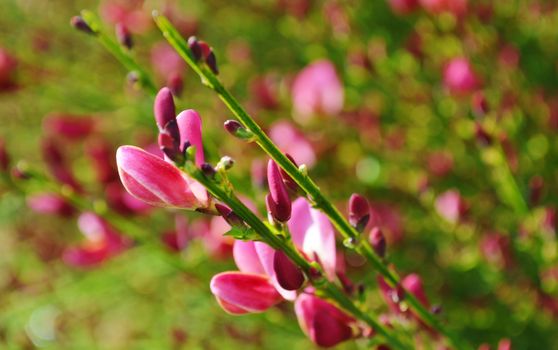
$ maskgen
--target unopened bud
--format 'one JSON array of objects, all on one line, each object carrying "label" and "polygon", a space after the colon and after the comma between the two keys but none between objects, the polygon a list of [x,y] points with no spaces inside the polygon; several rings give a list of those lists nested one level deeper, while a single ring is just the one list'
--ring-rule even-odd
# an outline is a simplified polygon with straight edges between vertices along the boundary
[{"label": "unopened bud", "polygon": [[362,232],[368,223],[370,216],[370,209],[368,201],[360,195],[355,193],[351,195],[349,202],[349,222],[357,231]]},{"label": "unopened bud", "polygon": [[7,150],[4,139],[0,139],[0,171],[3,172],[7,172],[9,168],[10,161],[10,157]]},{"label": "unopened bud", "polygon": [[173,161],[177,161],[181,158],[181,154],[174,139],[167,133],[163,132],[158,135],[158,142],[160,149],[167,157]]},{"label": "unopened bud", "polygon": [[223,156],[217,165],[217,169],[222,169],[226,171],[232,168],[235,162],[234,159],[228,156]]},{"label": "unopened bud", "polygon": [[120,22],[116,24],[115,29],[116,37],[118,41],[120,44],[128,49],[132,49],[133,43],[132,36],[128,29],[124,24]]},{"label": "unopened bud", "polygon": [[485,95],[481,92],[477,92],[472,96],[471,103],[471,107],[472,111],[477,118],[479,118],[485,116],[489,109],[487,99],[486,101]]},{"label": "unopened bud", "polygon": [[216,57],[212,49],[210,51],[206,58],[205,57],[205,61],[207,65],[215,75],[218,75],[219,73]]},{"label": "unopened bud", "polygon": [[216,202],[215,207],[219,213],[231,227],[241,227],[245,226],[245,225],[242,219],[228,207],[225,205]]},{"label": "unopened bud", "polygon": [[81,16],[75,16],[71,18],[70,23],[74,28],[85,33],[94,35],[96,34]]},{"label": "unopened bud", "polygon": [[199,43],[198,39],[194,36],[191,36],[188,40],[188,45],[195,60],[199,61],[202,57],[202,50]]},{"label": "unopened bud", "polygon": [[204,163],[201,165],[201,169],[205,176],[212,178],[216,175],[216,171],[214,167],[210,164],[208,163]]},{"label": "unopened bud", "polygon": [[158,93],[155,98],[154,105],[154,114],[156,122],[160,131],[164,130],[165,126],[171,121],[176,120],[175,106],[171,90],[167,87],[163,87]]},{"label": "unopened bud", "polygon": [[280,222],[285,222],[289,220],[291,216],[291,202],[287,190],[280,173],[278,165],[273,160],[269,160],[267,170],[267,177],[270,194],[266,199],[269,212],[271,213],[274,219]]},{"label": "unopened bud", "polygon": [[225,130],[234,136],[238,138],[243,140],[250,141],[254,138],[254,134],[249,130],[244,127],[243,127],[241,123],[235,120],[229,120],[225,121],[224,126]]},{"label": "unopened bud", "polygon": [[371,231],[369,237],[369,241],[377,255],[381,257],[382,259],[385,255],[386,251],[386,241],[384,236],[382,232],[378,227],[374,227]]},{"label": "unopened bud", "polygon": [[[298,192],[298,185],[283,168],[280,168],[281,175],[285,184],[290,191],[294,193]],[[298,167],[297,163],[296,162],[292,156],[286,153],[285,152],[285,156],[296,166],[294,167]]]},{"label": "unopened bud", "polygon": [[278,284],[283,288],[290,291],[299,289],[303,285],[304,281],[304,276],[300,268],[291,261],[291,259],[282,251],[278,250],[274,252],[273,266],[274,270],[277,280]]}]

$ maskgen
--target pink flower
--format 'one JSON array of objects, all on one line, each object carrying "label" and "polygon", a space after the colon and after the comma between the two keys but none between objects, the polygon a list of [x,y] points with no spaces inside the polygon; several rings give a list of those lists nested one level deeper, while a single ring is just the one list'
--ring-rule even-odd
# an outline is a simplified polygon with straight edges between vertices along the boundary
[{"label": "pink flower", "polygon": [[88,116],[79,116],[67,114],[53,113],[45,117],[43,121],[43,127],[45,131],[54,136],[62,136],[68,140],[77,141],[81,141],[86,137],[92,134],[95,130],[96,126],[95,119]]},{"label": "pink flower", "polygon": [[143,9],[142,6],[143,1],[133,0],[105,0],[100,6],[100,14],[105,21],[111,24],[115,24],[120,23],[134,33],[142,33],[149,29],[151,25],[151,20],[148,12]]},{"label": "pink flower", "polygon": [[343,312],[334,305],[311,294],[301,294],[295,302],[295,311],[300,327],[315,344],[322,347],[329,347],[334,346],[353,337],[353,328],[351,325],[355,323],[354,319]]},{"label": "pink flower", "polygon": [[331,116],[337,114],[342,110],[344,101],[344,92],[342,84],[336,72],[334,65],[329,60],[319,60],[304,68],[296,77],[292,87],[292,96],[294,112],[294,116],[298,122],[304,123],[309,121],[311,117],[317,114],[322,114]]},{"label": "pink flower", "polygon": [[182,59],[170,45],[165,42],[161,42],[154,45],[151,50],[151,63],[157,75],[175,92],[176,92],[182,83],[183,75],[186,67],[185,63]]},{"label": "pink flower", "polygon": [[409,14],[410,13],[417,9],[418,5],[418,0],[388,0],[390,6],[394,13],[401,15]]},{"label": "pink flower", "polygon": [[270,137],[273,141],[283,152],[288,154],[293,157],[293,158],[297,164],[304,164],[309,167],[312,167],[316,162],[316,155],[310,142],[290,123],[286,121],[279,121],[271,126],[269,133]]},{"label": "pink flower", "polygon": [[[292,216],[288,224],[294,245],[310,260],[316,260],[321,264],[328,278],[332,280],[335,278],[336,257],[334,232],[331,224],[325,215],[315,209],[311,208],[310,204],[303,198],[299,198],[293,204]],[[288,284],[293,283],[298,278],[282,257],[275,259],[276,251],[263,242],[251,242],[235,241],[233,249],[233,255],[235,262],[241,273],[250,274],[256,274],[264,276],[268,282],[282,297],[277,302],[283,299],[292,300],[296,299],[296,291],[284,289],[285,283],[279,283],[283,279],[288,279]],[[214,283],[212,279],[212,285],[217,284],[219,293],[226,293],[227,288],[219,284],[230,280],[216,279]],[[232,279],[238,279],[238,273],[234,271],[235,277]],[[223,294],[216,294],[216,298],[222,298]],[[258,281],[258,286],[262,284]]]},{"label": "pink flower", "polygon": [[78,218],[78,226],[86,238],[85,242],[79,246],[67,248],[63,254],[63,260],[69,265],[77,267],[88,267],[100,264],[128,248],[131,244],[130,240],[122,236],[106,223],[102,218],[95,214],[90,212],[85,212]]},{"label": "pink flower", "polygon": [[420,3],[425,10],[433,14],[438,14],[444,12],[450,12],[457,16],[460,16],[466,14],[468,5],[468,0],[420,0]]},{"label": "pink flower", "polygon": [[445,66],[443,74],[444,85],[452,94],[461,95],[465,95],[473,92],[479,86],[479,81],[469,61],[463,57],[458,57],[450,60]]},{"label": "pink flower", "polygon": [[466,206],[460,194],[457,190],[448,190],[437,197],[435,204],[435,207],[438,214],[451,223],[456,223],[462,218],[466,211]]},{"label": "pink flower", "polygon": [[13,89],[15,85],[14,76],[17,65],[17,60],[9,53],[4,49],[0,47],[0,91]]},{"label": "pink flower", "polygon": [[[127,191],[135,197],[153,206],[184,208],[194,210],[208,207],[210,202],[207,192],[203,186],[189,177],[175,166],[169,159],[164,160],[135,146],[122,146],[117,150],[116,159],[120,178]],[[199,114],[193,110],[187,110],[182,112],[177,116],[176,121],[180,140],[176,140],[181,146],[188,142],[196,148],[195,162],[198,167],[204,162],[201,128],[201,120]],[[157,117],[158,122],[162,118]]]},{"label": "pink flower", "polygon": [[57,194],[49,193],[43,193],[41,194],[36,194],[32,195],[27,198],[27,205],[34,211],[38,213],[47,214],[52,214],[59,215],[65,217],[71,216],[74,212],[74,208],[63,198]]}]

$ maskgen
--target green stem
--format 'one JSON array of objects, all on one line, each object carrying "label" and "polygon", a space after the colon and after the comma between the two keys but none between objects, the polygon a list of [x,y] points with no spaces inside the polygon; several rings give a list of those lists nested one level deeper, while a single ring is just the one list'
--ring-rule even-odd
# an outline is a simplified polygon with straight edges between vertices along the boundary
[{"label": "green stem", "polygon": [[[225,189],[215,181],[205,176],[200,170],[187,167],[181,168],[206,188],[210,193],[214,197],[226,204],[256,232],[260,235],[263,241],[275,249],[283,251],[298,267],[302,269],[307,276],[310,276],[312,270],[315,266],[302,257],[296,249],[286,240],[277,234],[259,218],[230,191]],[[342,292],[338,286],[322,277],[313,285],[327,297],[334,301],[341,307],[358,319],[362,320],[391,345],[399,349],[409,349],[410,347],[404,344],[385,327],[361,310]]]},{"label": "green stem", "polygon": [[101,43],[128,71],[137,73],[140,84],[149,90],[152,94],[156,94],[157,90],[156,86],[147,73],[134,59],[130,54],[130,53],[104,32],[101,28],[101,23],[97,16],[92,11],[84,10],[80,12],[83,19],[92,30],[94,34],[93,34]]},{"label": "green stem", "polygon": [[[400,278],[385,265],[380,257],[375,253],[367,240],[360,240],[360,235],[349,223],[338,210],[324,195],[314,181],[296,167],[277,147],[222,84],[215,74],[207,66],[199,64],[192,55],[186,42],[165,16],[154,13],[153,17],[163,35],[185,61],[200,77],[203,84],[214,90],[240,122],[255,135],[255,142],[282,168],[288,173],[291,177],[306,193],[310,199],[314,202],[315,206],[327,215],[335,227],[345,239],[357,240],[356,248],[357,252],[364,256],[369,262],[392,286],[399,285]],[[448,339],[451,344],[457,349],[467,349],[468,347],[442,325],[416,298],[412,293],[406,293],[406,299],[410,306],[423,321]]]}]

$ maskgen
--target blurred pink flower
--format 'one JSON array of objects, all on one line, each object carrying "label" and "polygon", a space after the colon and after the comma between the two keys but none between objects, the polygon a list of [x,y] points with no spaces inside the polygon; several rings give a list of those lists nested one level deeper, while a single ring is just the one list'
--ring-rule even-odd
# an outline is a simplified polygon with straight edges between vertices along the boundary
[{"label": "blurred pink flower", "polygon": [[56,136],[61,136],[72,141],[81,141],[86,137],[90,136],[95,131],[96,125],[96,120],[89,116],[79,116],[70,114],[56,113],[52,113],[43,118],[43,128],[49,135]]},{"label": "blurred pink flower", "polygon": [[279,121],[272,125],[269,131],[270,137],[280,150],[290,155],[295,160],[297,164],[304,164],[309,167],[312,167],[316,161],[316,155],[312,146],[308,140],[290,123],[286,121]]},{"label": "blurred pink flower", "polygon": [[436,199],[435,207],[438,214],[451,223],[456,223],[462,218],[466,211],[466,206],[460,194],[457,190],[449,190],[439,195]]},{"label": "blurred pink flower", "polygon": [[186,70],[186,66],[185,63],[175,50],[170,45],[165,42],[159,42],[154,45],[151,50],[151,63],[158,77],[165,82],[165,85],[169,86],[174,93],[177,94],[181,91],[183,82],[183,75]]},{"label": "blurred pink flower", "polygon": [[17,60],[9,53],[4,49],[0,47],[0,91],[9,90],[15,87],[14,77],[17,64]]},{"label": "blurred pink flower", "polygon": [[417,9],[419,4],[418,5],[418,0],[388,0],[388,2],[393,12],[399,15],[405,15],[410,13]]},{"label": "blurred pink flower", "polygon": [[420,0],[420,3],[424,10],[433,14],[438,14],[444,12],[450,12],[457,16],[461,16],[467,13],[468,5],[468,0]]},{"label": "blurred pink flower", "polygon": [[452,59],[445,65],[443,73],[443,79],[445,87],[453,94],[458,95],[465,95],[473,92],[479,85],[479,80],[467,58],[461,57],[457,57]]},{"label": "blurred pink flower", "polygon": [[101,3],[99,11],[104,21],[114,25],[120,23],[134,33],[145,33],[150,27],[152,22],[149,14],[143,7],[143,0],[106,0]]},{"label": "blurred pink flower", "polygon": [[495,266],[500,269],[507,268],[511,266],[513,262],[512,253],[509,237],[503,235],[499,233],[490,233],[485,235],[482,239],[480,243],[481,252],[485,258],[491,265]]},{"label": "blurred pink flower", "polygon": [[85,242],[78,246],[67,248],[63,254],[63,259],[66,264],[77,267],[90,267],[104,262],[112,257],[117,255],[126,249],[131,246],[132,242],[127,238],[122,236],[111,227],[98,215],[91,212],[86,212],[81,214],[78,220],[78,226],[86,238]]},{"label": "blurred pink flower", "polygon": [[29,208],[38,213],[45,214],[52,214],[59,215],[64,217],[68,217],[72,215],[75,211],[71,204],[59,195],[52,193],[43,193],[39,194],[33,194],[27,198],[27,204]]},{"label": "blurred pink flower", "polygon": [[298,73],[294,81],[292,88],[292,96],[294,112],[294,117],[298,122],[303,123],[308,122],[313,115],[322,114],[332,116],[338,114],[342,110],[344,102],[344,92],[342,83],[339,78],[333,64],[327,60],[320,60],[311,64]]},{"label": "blurred pink flower", "polygon": [[295,302],[295,311],[300,327],[309,338],[317,345],[323,347],[331,347],[336,345],[351,338],[355,335],[353,331],[353,325],[357,322],[351,317],[332,304],[311,294],[302,293]]}]

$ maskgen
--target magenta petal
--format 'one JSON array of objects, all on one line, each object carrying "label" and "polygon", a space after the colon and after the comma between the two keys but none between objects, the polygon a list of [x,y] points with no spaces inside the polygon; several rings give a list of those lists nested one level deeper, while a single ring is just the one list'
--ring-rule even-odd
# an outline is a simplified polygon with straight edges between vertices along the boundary
[{"label": "magenta petal", "polygon": [[197,166],[201,166],[204,162],[204,154],[203,149],[201,125],[202,125],[200,116],[195,110],[189,109],[182,112],[178,114],[177,119],[178,126],[180,131],[180,142],[181,146],[186,142],[190,142],[190,144],[196,148],[195,162]]},{"label": "magenta petal", "polygon": [[295,303],[295,312],[301,328],[317,345],[327,347],[335,345],[352,337],[352,330],[351,325],[355,320],[333,305],[311,294],[300,294]]},{"label": "magenta petal", "polygon": [[266,274],[264,269],[260,262],[260,260],[255,248],[254,242],[250,241],[245,241],[235,240],[233,248],[233,256],[236,264],[240,271],[246,273]]},{"label": "magenta petal", "polygon": [[122,182],[127,191],[135,197],[155,206],[163,206],[195,209],[205,206],[205,201],[200,202],[192,192],[182,173],[174,166],[157,157],[152,155],[141,149],[133,146],[120,146],[117,152],[116,156],[119,174]]},{"label": "magenta petal", "polygon": [[270,196],[267,200],[268,205],[268,209],[272,215],[277,221],[284,222],[288,221],[291,216],[291,202],[286,186],[283,181],[279,167],[271,158],[268,163],[267,171],[268,187],[269,185]]},{"label": "magenta petal", "polygon": [[247,274],[239,272],[224,272],[213,277],[210,284],[211,291],[221,303],[226,311],[235,314],[241,313],[241,310],[248,312],[262,312],[279,303],[282,299],[267,277],[263,275],[253,274]]},{"label": "magenta petal", "polygon": [[302,250],[305,236],[307,230],[312,223],[312,217],[310,214],[310,206],[306,200],[302,197],[295,200],[292,204],[292,213],[290,221],[288,222],[288,226],[290,231],[293,242],[298,249]]},{"label": "magenta petal", "polygon": [[73,247],[67,249],[63,254],[63,259],[66,264],[71,266],[78,267],[91,267],[99,264],[105,261],[108,257],[108,252],[105,248],[95,249],[91,249],[88,247]]},{"label": "magenta petal", "polygon": [[429,307],[429,303],[423,288],[422,282],[420,276],[417,274],[410,274],[404,278],[401,282],[402,286],[409,292],[415,296],[425,307]]}]

